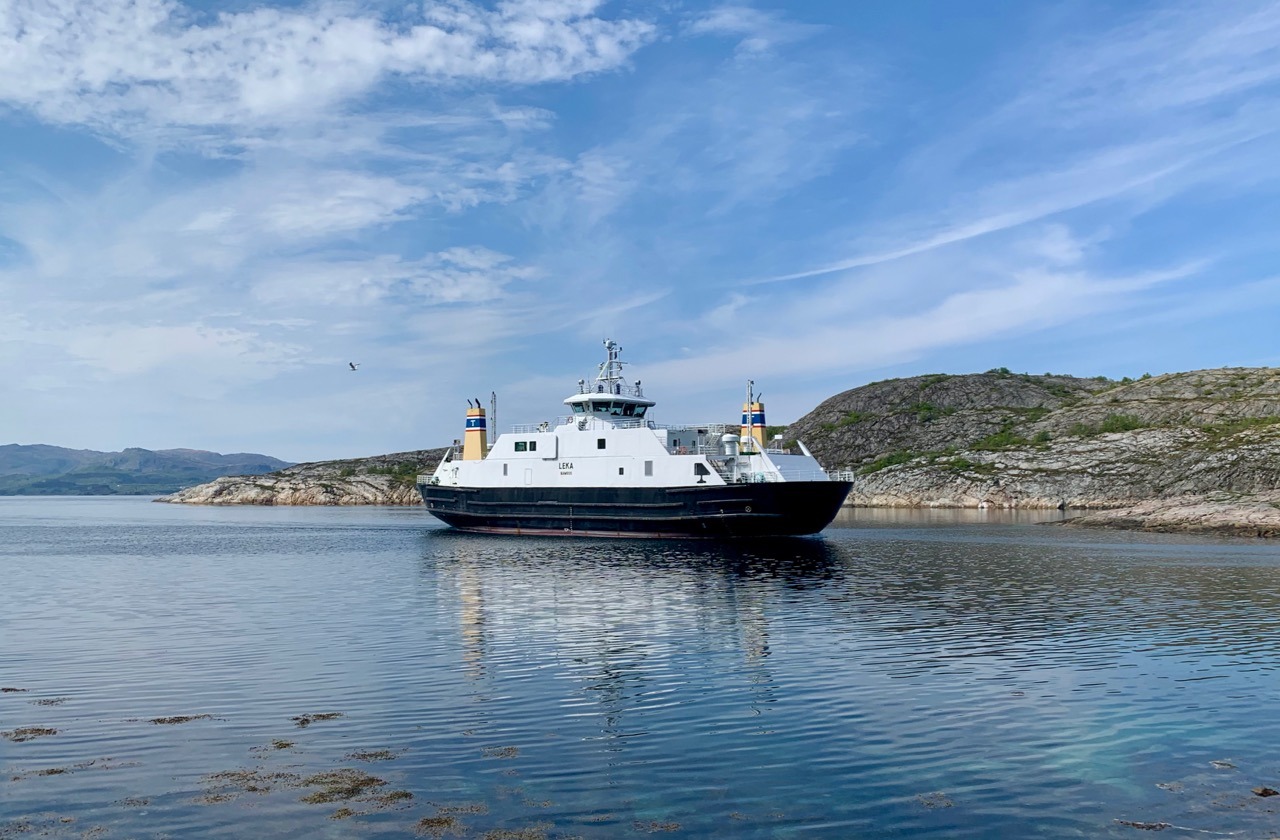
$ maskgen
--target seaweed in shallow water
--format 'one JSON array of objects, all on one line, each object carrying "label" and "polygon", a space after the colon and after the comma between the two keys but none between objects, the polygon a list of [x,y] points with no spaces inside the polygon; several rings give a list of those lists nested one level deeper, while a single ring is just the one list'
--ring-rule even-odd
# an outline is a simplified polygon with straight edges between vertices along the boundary
[{"label": "seaweed in shallow water", "polygon": [[445,833],[461,833],[462,827],[455,817],[448,815],[439,815],[430,817],[423,817],[415,826],[415,834],[426,835],[437,838],[443,837]]},{"label": "seaweed in shallow water", "polygon": [[329,712],[327,713],[305,714],[297,716],[291,718],[299,728],[307,728],[312,722],[330,720],[340,718],[344,716],[342,712]]},{"label": "seaweed in shallow water", "polygon": [[319,804],[356,799],[365,796],[378,787],[386,785],[386,781],[357,770],[345,768],[313,775],[303,780],[301,785],[309,787],[320,787],[320,790],[303,797],[301,801],[313,804]]},{"label": "seaweed in shallow water", "polygon": [[169,725],[180,724],[196,720],[210,719],[213,717],[209,714],[197,714],[195,715],[183,715],[167,717],[162,717],[151,719],[150,723],[158,725]]},{"label": "seaweed in shallow water", "polygon": [[403,751],[395,752],[391,750],[383,749],[381,750],[368,750],[354,751],[345,755],[343,759],[350,760],[355,760],[369,762],[393,760],[403,753]]},{"label": "seaweed in shallow water", "polygon": [[39,737],[50,736],[58,734],[59,730],[47,727],[23,727],[13,730],[0,732],[0,736],[15,742],[25,742]]}]

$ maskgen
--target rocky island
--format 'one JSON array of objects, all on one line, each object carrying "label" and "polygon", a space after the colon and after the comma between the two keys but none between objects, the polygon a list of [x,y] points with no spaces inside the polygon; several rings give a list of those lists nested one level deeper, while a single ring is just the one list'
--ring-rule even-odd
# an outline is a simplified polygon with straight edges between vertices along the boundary
[{"label": "rocky island", "polygon": [[155,499],[160,502],[218,505],[406,505],[422,504],[414,483],[418,474],[433,471],[446,452],[446,447],[381,455],[367,458],[304,463],[263,475],[228,476]]},{"label": "rocky island", "polygon": [[[1280,369],[1226,368],[1119,380],[1015,373],[1002,368],[979,374],[936,374],[876,382],[835,395],[780,432],[787,443],[801,438],[822,464],[856,474],[848,505],[875,507],[1051,508],[1074,512],[1067,524],[1271,536],[1280,535]],[[432,471],[446,450],[441,448],[349,460],[301,464],[264,475],[221,478],[159,499],[165,501],[203,504],[420,504],[413,480],[418,473]]]},{"label": "rocky island", "polygon": [[1070,524],[1260,535],[1280,535],[1280,369],[1228,368],[1116,381],[1103,378],[1018,374],[1001,369],[968,376],[931,375],[874,383],[833,396],[785,431],[788,438],[802,438],[823,464],[854,470],[856,477],[849,505],[1087,509]]}]

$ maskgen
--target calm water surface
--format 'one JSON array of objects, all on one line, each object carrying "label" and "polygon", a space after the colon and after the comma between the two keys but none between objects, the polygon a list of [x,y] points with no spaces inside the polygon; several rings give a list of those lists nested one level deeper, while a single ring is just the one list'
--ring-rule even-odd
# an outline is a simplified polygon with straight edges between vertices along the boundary
[{"label": "calm water surface", "polygon": [[[1255,796],[1252,787],[1280,787],[1280,544],[1065,530],[995,513],[849,512],[819,538],[725,544],[503,538],[456,534],[416,508],[191,508],[131,499],[0,499],[0,688],[0,838],[29,832],[72,837],[584,837],[1147,837],[1122,821],[1171,824],[1165,836],[1269,837],[1280,831],[1280,799]],[[57,731],[15,742],[29,728]],[[173,724],[155,719],[208,715]]]}]

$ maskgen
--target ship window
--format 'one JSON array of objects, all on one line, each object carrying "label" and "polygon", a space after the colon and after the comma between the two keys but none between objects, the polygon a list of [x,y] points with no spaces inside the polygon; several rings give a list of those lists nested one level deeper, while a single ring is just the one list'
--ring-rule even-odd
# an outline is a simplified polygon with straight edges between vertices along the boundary
[{"label": "ship window", "polygon": [[527,450],[527,443],[523,441],[515,442],[515,452],[523,452]]},{"label": "ship window", "polygon": [[572,409],[574,413],[584,413],[586,407],[581,403],[572,403]]},{"label": "ship window", "polygon": [[630,403],[623,406],[623,416],[634,416],[635,412],[635,405]]},{"label": "ship window", "polygon": [[621,467],[619,467],[618,472],[619,475],[624,475],[625,473],[625,468]]},{"label": "ship window", "polygon": [[508,475],[508,464],[504,463],[503,466],[503,475],[504,477]]},{"label": "ship window", "polygon": [[613,402],[610,406],[610,414],[614,416],[621,416],[623,409],[623,403],[619,402]]},{"label": "ship window", "polygon": [[597,443],[597,448],[600,450],[604,450],[606,447],[606,438],[598,438]]},{"label": "ship window", "polygon": [[648,406],[635,406],[635,417],[639,418],[644,416]]},{"label": "ship window", "polygon": [[595,413],[607,412],[609,404],[607,401],[593,401],[591,404],[591,411]]},{"label": "ship window", "polygon": [[698,476],[705,476],[710,474],[710,472],[702,462],[694,462],[694,474]]},{"label": "ship window", "polygon": [[653,461],[647,459],[644,463],[644,475],[652,477],[653,473]]},{"label": "ship window", "polygon": [[528,451],[533,452],[531,451],[536,451],[537,445],[537,441],[528,441]]}]

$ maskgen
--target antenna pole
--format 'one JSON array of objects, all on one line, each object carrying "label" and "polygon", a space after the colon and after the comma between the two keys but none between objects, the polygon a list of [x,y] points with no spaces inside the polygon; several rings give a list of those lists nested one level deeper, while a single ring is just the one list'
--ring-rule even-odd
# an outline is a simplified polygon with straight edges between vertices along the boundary
[{"label": "antenna pole", "polygon": [[498,436],[496,421],[496,391],[491,391],[491,403],[489,421],[487,433],[489,440],[490,447]]}]

